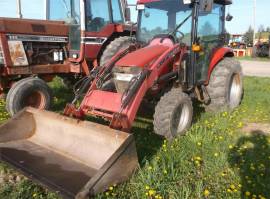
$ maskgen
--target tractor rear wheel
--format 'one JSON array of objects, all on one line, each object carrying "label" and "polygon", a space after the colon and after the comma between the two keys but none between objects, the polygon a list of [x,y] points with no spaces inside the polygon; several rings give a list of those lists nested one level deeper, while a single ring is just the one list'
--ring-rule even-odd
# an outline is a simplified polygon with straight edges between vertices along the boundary
[{"label": "tractor rear wheel", "polygon": [[12,116],[14,115],[25,107],[30,106],[35,108],[47,110],[50,108],[52,101],[52,92],[51,90],[46,83],[41,79],[32,77],[30,78],[23,79],[17,82],[10,90],[7,96],[6,104],[6,108],[7,110],[10,114]]},{"label": "tractor rear wheel", "polygon": [[243,77],[242,70],[241,66],[239,62],[233,58],[228,57],[219,62],[213,71],[210,78],[209,84],[207,87],[208,92],[211,100],[209,105],[206,106],[206,110],[213,112],[230,111],[234,109],[239,106],[242,100],[243,92]]},{"label": "tractor rear wheel", "polygon": [[183,93],[181,89],[173,89],[165,94],[160,100],[157,105],[155,109],[154,120],[154,127],[155,133],[165,137],[170,140],[179,135],[184,135],[191,125],[193,116],[193,108],[191,98],[185,93]]},{"label": "tractor rear wheel", "polygon": [[125,36],[114,39],[108,46],[107,46],[102,55],[100,61],[100,66],[102,66],[106,64],[119,50],[126,48],[133,43],[133,37]]}]

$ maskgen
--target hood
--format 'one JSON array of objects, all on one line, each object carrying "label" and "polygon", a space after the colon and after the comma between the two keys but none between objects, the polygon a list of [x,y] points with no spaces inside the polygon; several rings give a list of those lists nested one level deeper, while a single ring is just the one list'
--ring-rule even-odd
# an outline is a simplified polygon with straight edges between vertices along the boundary
[{"label": "hood", "polygon": [[26,34],[31,35],[62,36],[68,36],[69,30],[69,26],[64,23],[66,22],[62,21],[50,21],[42,20],[22,19],[2,18],[0,16],[0,32],[11,34]]},{"label": "hood", "polygon": [[168,46],[160,45],[155,45],[153,46],[149,46],[140,49],[128,54],[117,62],[116,65],[116,66],[129,67],[136,66],[140,67],[144,67],[156,59],[160,56],[167,50],[170,48]]}]

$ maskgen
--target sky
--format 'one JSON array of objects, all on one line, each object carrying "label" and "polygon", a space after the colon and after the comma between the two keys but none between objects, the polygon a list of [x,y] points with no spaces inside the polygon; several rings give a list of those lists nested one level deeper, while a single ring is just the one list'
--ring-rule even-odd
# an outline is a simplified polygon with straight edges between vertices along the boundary
[{"label": "sky", "polygon": [[[233,34],[246,32],[249,26],[253,24],[253,0],[233,0],[233,4],[227,8],[227,12],[234,16],[232,21],[226,23],[226,27],[229,32]],[[22,4],[23,16],[26,18],[34,18],[41,19],[45,16],[43,10],[43,0],[21,0]],[[257,15],[256,19],[257,29],[261,24],[265,27],[270,27],[270,0],[257,0]],[[16,0],[0,0],[0,16],[5,17],[16,17]],[[136,12],[134,8],[132,10],[132,20],[136,22]],[[128,0],[128,3],[135,4],[137,0]],[[51,0],[54,1],[61,1],[59,0]]]}]

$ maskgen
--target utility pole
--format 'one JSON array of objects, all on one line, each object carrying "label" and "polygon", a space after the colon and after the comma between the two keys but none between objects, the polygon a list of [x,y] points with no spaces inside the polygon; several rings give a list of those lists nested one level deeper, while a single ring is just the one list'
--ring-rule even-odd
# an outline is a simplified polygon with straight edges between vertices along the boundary
[{"label": "utility pole", "polygon": [[257,43],[255,42],[256,36],[256,0],[253,0],[253,27],[254,31],[253,36],[253,46]]},{"label": "utility pole", "polygon": [[21,0],[17,0],[16,4],[17,2],[17,17],[21,19],[23,16],[22,17],[21,6]]}]

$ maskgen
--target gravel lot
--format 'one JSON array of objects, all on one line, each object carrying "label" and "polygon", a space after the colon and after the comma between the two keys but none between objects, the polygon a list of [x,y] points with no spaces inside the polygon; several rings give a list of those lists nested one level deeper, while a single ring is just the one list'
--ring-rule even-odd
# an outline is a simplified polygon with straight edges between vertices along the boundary
[{"label": "gravel lot", "polygon": [[243,68],[244,75],[247,76],[267,77],[270,77],[270,60],[269,62],[265,61],[240,61]]}]

